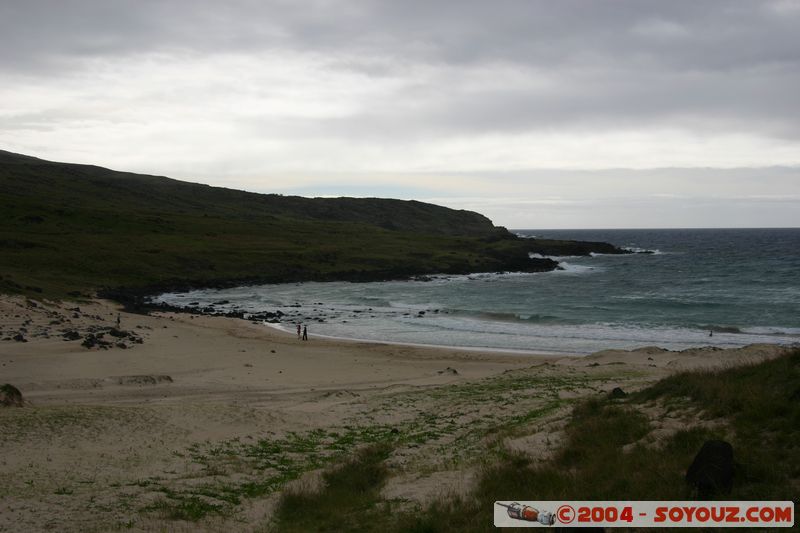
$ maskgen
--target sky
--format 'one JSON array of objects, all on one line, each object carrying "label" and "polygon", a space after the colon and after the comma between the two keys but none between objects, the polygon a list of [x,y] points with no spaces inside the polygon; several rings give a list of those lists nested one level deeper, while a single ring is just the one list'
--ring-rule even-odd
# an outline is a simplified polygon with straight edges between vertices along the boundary
[{"label": "sky", "polygon": [[85,163],[253,191],[310,196],[372,196],[422,200],[480,212],[510,228],[798,227],[800,219],[800,0],[403,0],[0,0],[0,148],[52,160]]}]

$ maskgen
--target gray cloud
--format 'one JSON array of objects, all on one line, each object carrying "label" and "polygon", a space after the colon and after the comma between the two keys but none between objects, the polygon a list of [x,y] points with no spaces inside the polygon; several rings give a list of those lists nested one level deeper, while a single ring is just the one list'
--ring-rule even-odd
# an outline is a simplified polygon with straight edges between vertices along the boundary
[{"label": "gray cloud", "polygon": [[779,64],[797,65],[800,39],[796,30],[800,12],[792,2],[754,2],[750,0],[713,0],[664,2],[660,0],[622,0],[613,2],[522,0],[493,3],[480,0],[442,1],[321,0],[301,2],[239,0],[220,2],[213,0],[30,0],[4,3],[0,8],[4,60],[16,59],[15,65],[34,64],[57,57],[108,56],[123,53],[174,48],[204,52],[211,50],[255,50],[277,48],[307,50],[332,55],[342,52],[400,57],[426,62],[463,63],[502,61],[545,68],[560,66],[601,68],[605,65],[622,65],[647,71],[732,70]]},{"label": "gray cloud", "polygon": [[[331,130],[365,134],[383,131],[392,136],[423,125],[431,132],[514,131],[567,126],[617,128],[653,125],[720,130],[751,128],[768,135],[796,138],[800,134],[798,92],[800,85],[800,12],[796,3],[743,0],[686,1],[626,0],[611,2],[527,0],[496,2],[473,0],[446,2],[412,0],[403,2],[318,0],[309,2],[239,0],[230,2],[205,0],[27,0],[0,5],[0,71],[54,76],[54,72],[76,74],[88,60],[123,61],[132,54],[254,53],[266,50],[320,54],[343,70],[361,71],[376,78],[407,75],[409,66],[441,69],[441,73],[395,95],[417,103],[413,113],[404,105],[370,107],[344,121],[330,123]],[[508,86],[468,87],[474,72],[500,65],[532,80],[545,77],[549,83],[537,88]]]},{"label": "gray cloud", "polygon": [[[735,207],[746,201],[748,213],[773,216],[778,203],[785,217],[797,198],[797,171],[765,167],[800,165],[800,2],[796,0],[501,0],[405,0],[11,0],[0,3],[0,144],[5,148],[50,158],[102,164],[260,190],[297,185],[299,192],[348,190],[426,191],[425,172],[454,175],[429,195],[456,189],[459,178],[471,180],[464,194],[487,199],[512,196],[523,202],[496,209],[499,217],[513,210],[522,222],[528,201],[551,202],[549,209],[566,213],[598,198],[609,213],[626,211],[609,198],[624,197],[628,218],[607,221],[618,225],[647,214],[648,206],[723,206],[735,222]],[[764,167],[763,173],[746,169],[715,175],[678,168],[629,173],[613,171],[576,175],[536,169],[656,168],[673,167]],[[364,174],[393,171],[406,178],[371,183]],[[318,177],[332,170],[341,173],[327,182]],[[717,189],[729,194],[708,204]],[[659,187],[641,186],[649,180]]]}]

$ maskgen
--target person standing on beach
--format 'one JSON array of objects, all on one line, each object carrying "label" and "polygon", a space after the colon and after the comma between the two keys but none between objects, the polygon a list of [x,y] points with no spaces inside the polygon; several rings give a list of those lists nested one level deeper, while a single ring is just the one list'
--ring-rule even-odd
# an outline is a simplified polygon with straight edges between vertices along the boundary
[{"label": "person standing on beach", "polygon": [[298,322],[297,327],[297,337],[299,341],[301,338],[301,326]]},{"label": "person standing on beach", "polygon": [[307,330],[307,326],[303,326],[302,339],[302,340],[307,341],[308,339]]}]

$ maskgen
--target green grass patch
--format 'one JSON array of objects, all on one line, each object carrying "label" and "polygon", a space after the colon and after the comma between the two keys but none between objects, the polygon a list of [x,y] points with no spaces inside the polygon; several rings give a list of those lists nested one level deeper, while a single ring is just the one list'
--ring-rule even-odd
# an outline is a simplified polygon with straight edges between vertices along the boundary
[{"label": "green grass patch", "polygon": [[[215,443],[196,444],[190,447],[185,454],[191,462],[202,467],[199,477],[208,478],[207,482],[184,488],[172,483],[167,487],[167,481],[152,480],[137,480],[136,485],[160,491],[165,495],[155,503],[140,508],[144,513],[156,513],[167,519],[198,521],[208,515],[231,516],[244,500],[266,496],[282,489],[289,482],[297,479],[305,473],[328,465],[340,460],[358,446],[369,444],[384,446],[399,436],[388,427],[377,425],[366,427],[352,427],[333,430],[314,430],[307,432],[292,432],[281,438],[265,438],[243,443],[239,438]],[[237,481],[229,481],[226,476],[237,473]]]},{"label": "green grass patch", "polygon": [[226,514],[227,508],[220,504],[212,503],[198,496],[176,496],[160,499],[143,509],[145,512],[153,512],[164,518],[171,520],[197,521],[210,514],[215,514],[222,515]]}]

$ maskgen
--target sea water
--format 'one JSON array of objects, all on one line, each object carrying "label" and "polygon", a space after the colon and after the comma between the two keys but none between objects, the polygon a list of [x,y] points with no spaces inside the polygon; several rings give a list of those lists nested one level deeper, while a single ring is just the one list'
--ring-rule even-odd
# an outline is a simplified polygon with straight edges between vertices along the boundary
[{"label": "sea water", "polygon": [[218,311],[241,310],[253,313],[279,310],[284,313],[280,326],[293,332],[298,322],[308,326],[310,334],[379,341],[554,353],[584,354],[606,349],[654,346],[675,350],[701,346],[734,347],[755,343],[800,344],[800,229],[681,229],[677,230],[516,230],[520,236],[609,242],[641,254],[556,258],[564,270],[545,273],[490,273],[434,277],[429,281],[402,281],[363,283],[335,282],[253,286],[163,294],[155,300],[175,305],[204,307],[215,302]]}]

